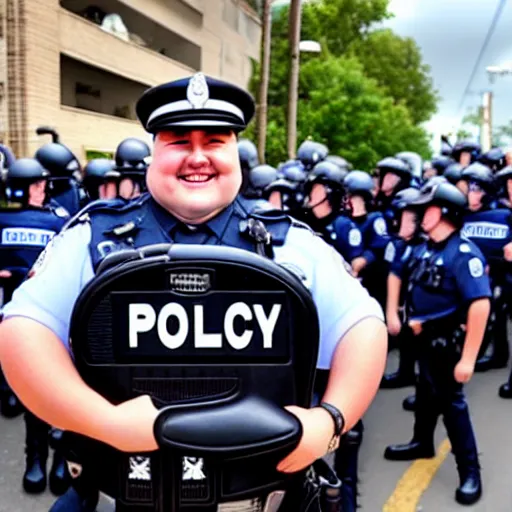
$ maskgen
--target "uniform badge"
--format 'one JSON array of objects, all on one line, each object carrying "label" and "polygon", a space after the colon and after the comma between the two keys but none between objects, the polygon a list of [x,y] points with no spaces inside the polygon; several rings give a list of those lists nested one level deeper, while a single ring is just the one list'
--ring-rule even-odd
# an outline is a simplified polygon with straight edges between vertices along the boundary
[{"label": "uniform badge", "polygon": [[391,242],[389,242],[386,247],[384,257],[385,261],[389,262],[389,263],[393,262],[396,254],[396,250],[394,244]]},{"label": "uniform badge", "polygon": [[475,257],[470,260],[469,259],[468,265],[470,273],[472,277],[477,278],[481,277],[484,273],[484,268],[482,263],[480,259],[476,257]]},{"label": "uniform badge", "polygon": [[68,211],[63,207],[59,206],[60,207],[55,208],[54,212],[58,217],[62,218],[66,218],[70,217],[70,215]]},{"label": "uniform badge", "polygon": [[360,230],[356,228],[352,228],[349,232],[349,233],[348,239],[350,246],[355,247],[361,245],[362,240],[362,236]]},{"label": "uniform badge", "polygon": [[379,235],[386,235],[387,233],[387,226],[385,220],[381,217],[380,217],[375,220],[373,225],[375,233]]},{"label": "uniform badge", "polygon": [[459,247],[459,251],[463,253],[467,253],[471,252],[471,247],[466,243],[462,243]]},{"label": "uniform badge", "polygon": [[187,89],[187,99],[194,109],[199,109],[204,108],[205,104],[209,99],[209,89],[204,74],[200,73],[196,73],[190,80]]}]

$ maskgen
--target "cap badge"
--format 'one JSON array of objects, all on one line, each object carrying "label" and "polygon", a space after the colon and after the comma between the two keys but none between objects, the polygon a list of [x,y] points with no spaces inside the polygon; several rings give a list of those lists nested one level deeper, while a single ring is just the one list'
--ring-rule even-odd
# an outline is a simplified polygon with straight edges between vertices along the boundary
[{"label": "cap badge", "polygon": [[206,80],[205,76],[201,73],[196,73],[190,80],[187,89],[187,99],[194,109],[200,109],[204,107],[209,98],[209,89]]}]

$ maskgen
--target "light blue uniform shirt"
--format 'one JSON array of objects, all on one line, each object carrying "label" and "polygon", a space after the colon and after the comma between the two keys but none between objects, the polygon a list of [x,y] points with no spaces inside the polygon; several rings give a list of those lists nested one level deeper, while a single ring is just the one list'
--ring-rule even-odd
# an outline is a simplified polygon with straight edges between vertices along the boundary
[{"label": "light blue uniform shirt", "polygon": [[[341,257],[335,250],[307,229],[291,226],[283,246],[275,247],[275,261],[304,276],[304,283],[311,293],[317,308],[320,325],[320,347],[317,368],[329,369],[332,357],[339,341],[352,327],[365,318],[372,317],[383,319],[382,309],[356,279],[349,274]],[[23,317],[33,319],[53,331],[63,344],[69,347],[69,332],[71,316],[75,302],[81,291],[94,275],[89,250],[91,236],[90,225],[85,223],[77,225],[55,237],[36,263],[34,276],[19,287],[13,295],[12,301],[2,309],[4,318]]]}]

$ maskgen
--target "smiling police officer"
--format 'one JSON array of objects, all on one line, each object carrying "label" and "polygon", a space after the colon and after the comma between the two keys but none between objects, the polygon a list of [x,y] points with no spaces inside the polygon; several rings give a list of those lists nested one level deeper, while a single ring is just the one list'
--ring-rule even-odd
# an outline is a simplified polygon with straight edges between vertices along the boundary
[{"label": "smiling police officer", "polygon": [[[55,239],[34,270],[34,276],[18,290],[3,311],[3,321],[0,327],[0,362],[5,366],[7,379],[27,407],[52,425],[96,439],[125,452],[143,453],[158,449],[153,426],[159,412],[148,395],[115,406],[86,385],[75,368],[69,349],[69,326],[74,303],[84,286],[92,279],[99,264],[111,250],[165,243],[224,245],[254,251],[255,243],[241,228],[256,203],[238,196],[242,178],[237,149],[237,133],[244,129],[254,114],[254,101],[246,92],[230,84],[197,74],[192,77],[161,85],[146,92],[138,102],[137,113],[146,130],[155,135],[154,156],[147,173],[148,193],[131,202],[115,201],[91,207]],[[385,365],[387,338],[380,308],[359,283],[348,274],[339,255],[311,231],[280,212],[260,216],[272,236],[276,263],[300,268],[304,283],[310,291],[318,311],[320,331],[319,368],[331,368],[322,406],[306,409],[295,407],[288,408],[301,421],[303,433],[299,446],[277,466],[281,472],[292,473],[307,467],[335,446],[340,434],[350,429],[363,415],[377,391]]]}]

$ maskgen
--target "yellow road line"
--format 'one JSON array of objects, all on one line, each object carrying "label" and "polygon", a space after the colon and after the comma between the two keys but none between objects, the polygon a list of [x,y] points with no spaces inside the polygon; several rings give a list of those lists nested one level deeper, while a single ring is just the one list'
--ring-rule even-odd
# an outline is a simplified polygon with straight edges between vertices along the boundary
[{"label": "yellow road line", "polygon": [[394,491],[383,507],[383,512],[416,512],[421,497],[430,484],[433,478],[447,456],[451,449],[450,441],[446,438],[440,445],[435,458],[429,459],[420,459],[415,461],[407,470],[397,484]]}]

